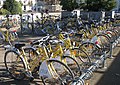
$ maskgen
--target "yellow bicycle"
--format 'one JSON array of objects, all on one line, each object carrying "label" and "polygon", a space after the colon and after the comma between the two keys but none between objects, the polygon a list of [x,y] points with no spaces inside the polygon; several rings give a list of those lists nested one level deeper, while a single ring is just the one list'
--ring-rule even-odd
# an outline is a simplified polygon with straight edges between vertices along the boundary
[{"label": "yellow bicycle", "polygon": [[5,42],[15,41],[16,38],[18,38],[17,32],[15,31],[11,31],[8,29],[5,31],[0,30],[0,44],[3,44]]},{"label": "yellow bicycle", "polygon": [[[33,60],[29,60],[29,56],[26,55],[25,49],[24,48],[23,50],[23,46],[25,46],[25,44],[15,44],[15,48],[12,48],[8,50],[5,54],[4,60],[5,64],[7,70],[14,79],[20,80],[25,78],[25,76],[27,76],[31,78],[29,79],[33,79],[32,72],[34,72],[35,68],[39,67],[40,65],[40,69],[39,73],[41,73],[43,82],[45,82],[46,79],[43,78],[45,78],[49,79],[50,77],[50,81],[51,79],[55,79],[52,82],[58,81],[60,82],[58,83],[65,83],[63,82],[67,74],[69,75],[69,78],[74,79],[74,75],[71,70],[67,65],[62,62],[58,60],[45,58],[45,60],[43,54],[44,53],[40,53],[39,55],[39,52],[31,48],[26,48],[26,49],[30,49],[30,50],[26,50],[29,51],[31,50],[32,51],[30,52],[33,58],[31,59]],[[61,72],[61,70],[56,70],[55,66],[56,64],[63,68]],[[42,67],[46,66],[46,68],[45,69]],[[47,74],[44,74],[44,72],[47,72]],[[63,79],[63,75],[64,73],[64,77]],[[33,56],[34,54],[35,56],[35,57]],[[58,82],[57,82],[56,82],[57,84]]]}]

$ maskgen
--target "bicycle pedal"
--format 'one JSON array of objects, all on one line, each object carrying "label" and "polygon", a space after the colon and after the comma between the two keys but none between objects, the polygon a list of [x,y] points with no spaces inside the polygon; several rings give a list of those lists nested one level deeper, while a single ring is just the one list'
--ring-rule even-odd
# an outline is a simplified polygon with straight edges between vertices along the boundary
[{"label": "bicycle pedal", "polygon": [[34,79],[34,77],[30,77],[29,80],[31,83]]},{"label": "bicycle pedal", "polygon": [[33,78],[32,73],[28,72],[25,73],[25,74],[27,78],[31,81],[35,80],[34,79],[34,76]]}]

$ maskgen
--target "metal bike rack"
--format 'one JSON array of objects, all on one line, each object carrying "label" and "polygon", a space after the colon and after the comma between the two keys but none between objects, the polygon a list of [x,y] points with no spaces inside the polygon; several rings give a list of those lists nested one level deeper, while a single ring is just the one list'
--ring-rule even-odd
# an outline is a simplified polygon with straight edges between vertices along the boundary
[{"label": "metal bike rack", "polygon": [[120,41],[120,37],[117,37],[119,38],[114,41],[115,42],[110,42],[110,53],[109,58],[112,58],[112,53],[114,48],[118,45]]},{"label": "metal bike rack", "polygon": [[101,55],[99,59],[94,62],[93,65],[92,65],[87,69],[85,73],[84,73],[75,81],[70,85],[85,85],[84,79],[85,80],[89,79],[87,78],[90,77],[93,75],[93,71],[95,71],[98,67],[99,69],[99,67],[101,63],[100,64],[101,60],[104,67],[105,65],[104,66],[105,62],[105,55],[107,54],[102,54],[104,55]]},{"label": "metal bike rack", "polygon": [[[84,73],[77,79],[73,81],[71,85],[85,85],[85,80],[90,79],[93,74],[93,70],[94,71],[98,68],[99,68],[101,64],[104,69],[106,62],[106,57],[107,59],[106,55],[107,56],[106,52],[104,52],[103,55],[101,55],[99,59],[98,59],[87,69],[85,73]],[[111,42],[110,49],[110,57],[112,57],[112,53],[113,49],[114,48],[118,45],[120,41],[120,37],[116,40],[114,41],[116,42]]]}]

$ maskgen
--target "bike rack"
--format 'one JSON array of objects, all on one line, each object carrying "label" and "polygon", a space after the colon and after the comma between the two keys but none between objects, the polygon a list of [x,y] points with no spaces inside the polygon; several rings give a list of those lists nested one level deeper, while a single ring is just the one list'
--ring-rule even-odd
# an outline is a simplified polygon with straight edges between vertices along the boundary
[{"label": "bike rack", "polygon": [[[101,64],[103,69],[104,68],[106,63],[106,57],[107,59],[106,55],[107,56],[106,52],[104,52],[103,55],[101,55],[99,59],[96,60],[86,71],[87,72],[85,72],[77,79],[73,81],[71,85],[85,85],[85,80],[87,80],[91,78],[93,74],[93,73],[96,69],[100,67]],[[120,40],[120,36],[117,40],[114,41],[116,42],[111,42],[110,51],[110,57],[109,58],[113,57],[112,56],[113,47],[114,49],[118,44]]]},{"label": "bike rack", "polygon": [[92,65],[87,69],[85,73],[84,73],[75,81],[70,85],[85,85],[84,79],[85,80],[87,80],[90,76],[90,79],[93,74],[93,70],[94,72],[98,67],[99,69],[99,67],[101,63],[100,64],[101,60],[104,65],[106,63],[103,63],[103,62],[105,58],[104,58],[106,54],[101,55],[103,56],[99,56],[101,57],[92,64],[94,65]]},{"label": "bike rack", "polygon": [[118,37],[113,43],[111,40],[110,45],[110,49],[109,58],[112,58],[112,53],[114,48],[118,45],[120,41],[120,37]]}]

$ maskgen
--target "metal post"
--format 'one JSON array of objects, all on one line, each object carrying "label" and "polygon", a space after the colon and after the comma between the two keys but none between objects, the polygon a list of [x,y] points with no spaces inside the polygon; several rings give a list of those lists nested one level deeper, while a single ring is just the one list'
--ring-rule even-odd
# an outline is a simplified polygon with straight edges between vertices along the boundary
[{"label": "metal post", "polygon": [[[7,14],[6,17],[7,17],[6,28],[8,31],[10,29],[9,20],[9,14]],[[7,30],[6,33],[7,36],[5,36],[5,41],[9,42],[10,41],[8,35],[9,37],[9,34]]]},{"label": "metal post", "polygon": [[32,14],[32,32],[34,35],[34,21],[33,16],[34,14],[32,12],[31,16]]},{"label": "metal post", "polygon": [[6,28],[7,29],[8,29],[10,25],[9,24],[9,14],[7,14],[6,17],[7,17]]},{"label": "metal post", "polygon": [[110,51],[109,58],[113,58],[112,54],[113,50],[112,46],[113,44],[113,42],[110,42]]},{"label": "metal post", "polygon": [[43,12],[41,12],[42,22],[42,30],[43,28]]},{"label": "metal post", "polygon": [[107,68],[106,65],[106,52],[104,52],[103,55],[102,64],[102,68]]},{"label": "metal post", "polygon": [[23,27],[22,22],[23,22],[22,19],[22,14],[18,14],[20,15],[21,24],[20,22],[21,34],[22,34]]}]

